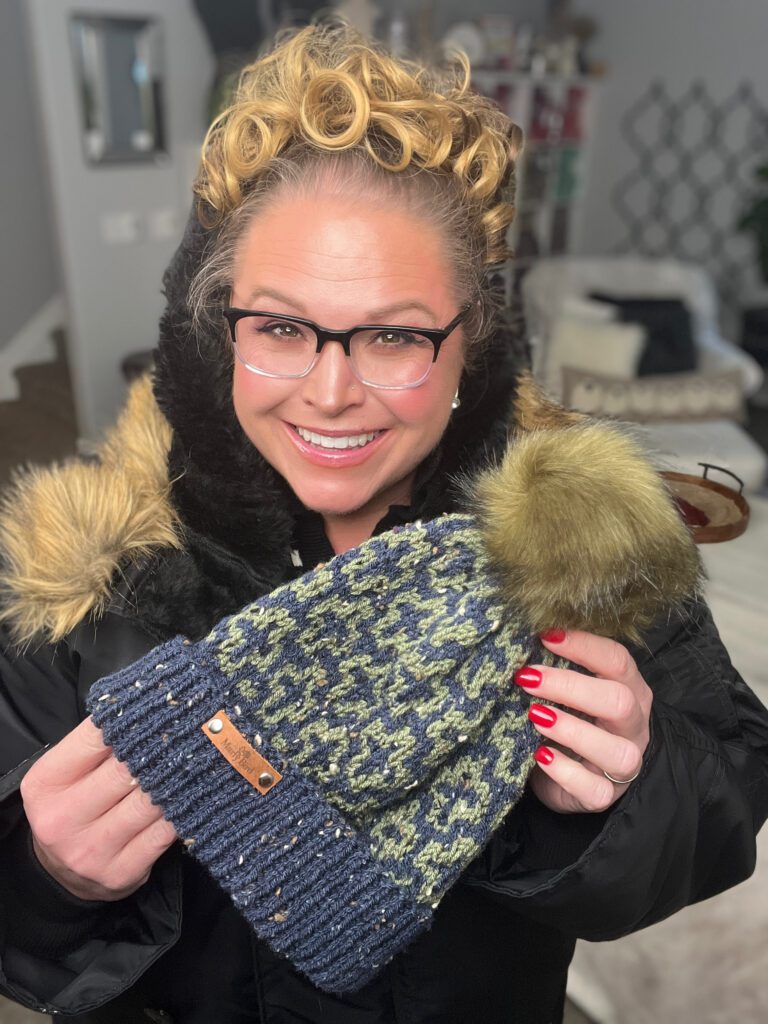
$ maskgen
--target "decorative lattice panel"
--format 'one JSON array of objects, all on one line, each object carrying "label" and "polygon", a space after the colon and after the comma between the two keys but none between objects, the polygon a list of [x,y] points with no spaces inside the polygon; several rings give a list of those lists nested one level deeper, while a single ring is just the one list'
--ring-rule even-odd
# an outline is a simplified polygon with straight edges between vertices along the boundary
[{"label": "decorative lattice panel", "polygon": [[615,251],[654,257],[677,258],[702,264],[710,271],[727,314],[734,316],[744,289],[745,271],[754,265],[754,245],[749,237],[737,231],[737,222],[755,190],[753,175],[757,162],[768,162],[768,109],[758,98],[749,82],[742,83],[733,94],[721,101],[714,100],[704,83],[697,81],[675,99],[661,81],[655,81],[622,118],[621,132],[636,158],[635,167],[616,184],[611,200],[627,231]]}]

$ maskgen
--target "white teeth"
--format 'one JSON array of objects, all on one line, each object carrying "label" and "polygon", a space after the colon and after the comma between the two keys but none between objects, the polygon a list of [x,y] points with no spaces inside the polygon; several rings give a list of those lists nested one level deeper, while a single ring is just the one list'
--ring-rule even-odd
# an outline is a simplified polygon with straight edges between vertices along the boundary
[{"label": "white teeth", "polygon": [[302,439],[314,445],[328,449],[344,449],[363,446],[371,442],[380,432],[372,432],[363,434],[332,437],[316,433],[297,426],[296,431]]}]

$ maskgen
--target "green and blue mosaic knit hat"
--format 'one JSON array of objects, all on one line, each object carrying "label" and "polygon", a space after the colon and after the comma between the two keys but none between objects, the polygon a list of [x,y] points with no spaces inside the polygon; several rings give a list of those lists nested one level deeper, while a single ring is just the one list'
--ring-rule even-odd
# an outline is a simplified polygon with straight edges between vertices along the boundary
[{"label": "green and blue mosaic knit hat", "polygon": [[199,643],[177,637],[92,688],[88,705],[107,742],[173,823],[180,837],[230,896],[258,934],[324,990],[356,990],[430,924],[435,908],[521,796],[538,742],[526,716],[528,697],[510,681],[515,668],[551,658],[535,639],[539,630],[553,626],[584,627],[617,636],[632,635],[664,609],[694,594],[699,582],[699,557],[657,475],[630,440],[607,426],[588,425],[533,432],[514,441],[502,465],[475,482],[472,514],[448,515],[381,534],[224,619]]}]

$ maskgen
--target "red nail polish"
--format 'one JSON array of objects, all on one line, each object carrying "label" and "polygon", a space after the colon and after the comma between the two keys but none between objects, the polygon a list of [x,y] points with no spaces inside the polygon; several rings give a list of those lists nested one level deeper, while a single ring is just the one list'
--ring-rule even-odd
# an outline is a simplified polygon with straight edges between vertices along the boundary
[{"label": "red nail polish", "polygon": [[553,629],[545,631],[540,634],[540,638],[546,642],[555,644],[563,642],[566,636],[566,631],[561,629]]},{"label": "red nail polish", "polygon": [[536,724],[545,727],[551,727],[557,722],[557,715],[551,708],[535,703],[529,707],[528,714],[529,719]]},{"label": "red nail polish", "polygon": [[541,746],[534,752],[534,758],[538,763],[546,765],[551,764],[554,758],[554,754],[552,750],[545,746]]},{"label": "red nail polish", "polygon": [[513,675],[513,679],[516,684],[523,687],[534,688],[539,686],[542,680],[542,673],[534,668],[526,667],[517,670]]}]

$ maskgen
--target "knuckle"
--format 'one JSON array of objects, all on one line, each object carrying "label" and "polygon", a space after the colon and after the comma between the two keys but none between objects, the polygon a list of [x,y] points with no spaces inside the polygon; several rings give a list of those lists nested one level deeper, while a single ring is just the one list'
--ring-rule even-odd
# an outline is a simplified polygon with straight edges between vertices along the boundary
[{"label": "knuckle", "polygon": [[619,723],[625,723],[629,721],[635,713],[637,704],[635,697],[631,689],[627,686],[617,682],[611,689],[611,709],[610,718]]},{"label": "knuckle", "polygon": [[109,782],[119,786],[130,786],[132,783],[132,777],[129,770],[125,764],[112,755],[106,760],[106,769],[110,777]]},{"label": "knuckle", "polygon": [[590,785],[581,801],[587,811],[594,813],[602,812],[610,807],[614,799],[613,786],[609,781],[600,776],[595,775],[594,780]]},{"label": "knuckle", "polygon": [[632,777],[639,769],[641,765],[641,757],[637,747],[629,741],[625,741],[617,744],[612,761],[616,771],[609,772],[614,776],[622,779]]},{"label": "knuckle", "polygon": [[123,800],[126,816],[125,828],[127,833],[134,831],[138,827],[144,827],[152,817],[155,809],[148,795],[136,787]]},{"label": "knuckle", "polygon": [[61,852],[59,859],[62,865],[70,872],[81,880],[89,884],[100,884],[103,871],[91,847],[87,844],[79,844]]},{"label": "knuckle", "polygon": [[99,883],[107,892],[114,894],[122,894],[136,886],[138,878],[129,877],[124,868],[116,866],[108,866],[102,873]]},{"label": "knuckle", "polygon": [[583,676],[572,670],[562,672],[558,677],[558,702],[568,706],[572,706],[578,694],[580,687],[583,686]]},{"label": "knuckle", "polygon": [[42,764],[43,758],[32,766],[22,779],[20,785],[20,794],[25,807],[35,804],[44,796],[48,788],[48,784],[45,775],[45,768]]},{"label": "knuckle", "polygon": [[66,824],[61,815],[53,808],[48,807],[44,808],[27,808],[27,817],[32,833],[41,845],[48,848],[54,848],[59,844],[66,832]]},{"label": "knuckle", "polygon": [[611,677],[617,680],[621,680],[628,677],[635,667],[635,663],[627,648],[618,643],[614,643],[608,660],[609,664],[609,670]]},{"label": "knuckle", "polygon": [[145,841],[148,852],[152,855],[153,861],[176,839],[176,832],[172,824],[165,819],[161,817],[146,830],[145,837]]},{"label": "knuckle", "polygon": [[38,788],[35,778],[30,778],[32,771],[31,769],[21,781],[19,790],[22,801],[29,817],[29,811],[35,805]]}]

